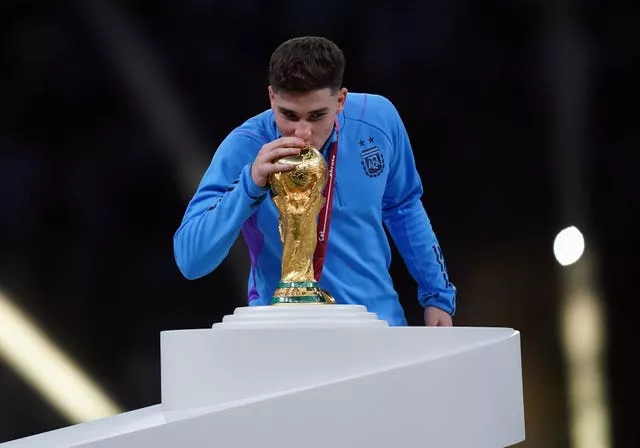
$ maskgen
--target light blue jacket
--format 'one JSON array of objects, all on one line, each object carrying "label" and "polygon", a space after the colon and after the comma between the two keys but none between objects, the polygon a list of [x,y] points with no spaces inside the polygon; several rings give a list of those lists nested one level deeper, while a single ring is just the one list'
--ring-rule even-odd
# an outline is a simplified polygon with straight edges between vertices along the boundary
[{"label": "light blue jacket", "polygon": [[[407,132],[397,110],[390,101],[380,95],[348,93],[344,111],[338,117],[339,124],[337,165],[332,215],[325,262],[320,285],[334,296],[338,303],[361,304],[392,325],[406,325],[407,321],[389,272],[391,253],[385,225],[409,271],[418,284],[418,299],[422,306],[435,306],[453,315],[456,307],[456,289],[449,279],[440,247],[421,201],[423,191]],[[213,271],[225,258],[241,231],[248,247],[251,266],[248,278],[248,305],[268,305],[280,279],[282,247],[278,230],[278,212],[270,197],[269,189],[257,186],[250,176],[250,165],[263,145],[280,137],[271,109],[251,118],[231,132],[220,145],[187,208],[182,222],[174,236],[174,252],[177,265],[187,279],[199,278]],[[337,138],[335,129],[322,151],[326,158],[328,145]]]}]

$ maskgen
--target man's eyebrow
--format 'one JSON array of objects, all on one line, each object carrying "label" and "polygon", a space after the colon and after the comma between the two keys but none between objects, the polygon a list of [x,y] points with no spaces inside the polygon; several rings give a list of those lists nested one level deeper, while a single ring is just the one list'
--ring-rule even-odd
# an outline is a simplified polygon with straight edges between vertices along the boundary
[{"label": "man's eyebrow", "polygon": [[286,114],[297,115],[297,113],[295,111],[285,108],[281,106],[278,106],[278,109],[281,113]]},{"label": "man's eyebrow", "polygon": [[[278,109],[281,113],[286,114],[295,115],[299,115],[298,113],[294,111],[278,105]],[[328,111],[328,107],[324,107],[319,109],[311,111],[308,113],[309,115],[316,114],[320,114],[327,113]]]}]

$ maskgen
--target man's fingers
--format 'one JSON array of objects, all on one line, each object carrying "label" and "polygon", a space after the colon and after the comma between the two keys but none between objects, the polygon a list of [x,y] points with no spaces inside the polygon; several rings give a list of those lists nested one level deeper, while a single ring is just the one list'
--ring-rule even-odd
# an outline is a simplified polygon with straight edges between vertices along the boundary
[{"label": "man's fingers", "polygon": [[300,148],[290,147],[282,147],[276,149],[269,153],[269,161],[276,161],[281,158],[291,156],[296,156],[300,154]]},{"label": "man's fingers", "polygon": [[286,147],[298,148],[302,148],[305,144],[303,140],[297,137],[282,137],[269,143],[264,146],[264,149],[269,152],[279,148]]},{"label": "man's fingers", "polygon": [[430,326],[440,326],[442,327],[453,326],[452,318],[449,314],[444,311],[434,307],[430,307],[425,308],[424,315],[425,325]]},{"label": "man's fingers", "polygon": [[293,170],[295,167],[295,165],[281,164],[275,163],[269,165],[265,167],[265,172],[266,174],[270,174],[278,172],[284,172]]},{"label": "man's fingers", "polygon": [[431,315],[427,317],[426,325],[429,326],[436,326],[438,325],[438,321],[437,317],[431,316]]},{"label": "man's fingers", "polygon": [[300,154],[300,148],[292,147],[279,147],[259,155],[257,160],[261,163],[271,163],[276,161],[281,158],[291,156],[296,156]]},{"label": "man's fingers", "polygon": [[280,142],[278,146],[289,146],[302,148],[305,144],[304,140],[298,137],[282,137],[276,141]]},{"label": "man's fingers", "polygon": [[305,144],[302,139],[295,137],[282,137],[264,145],[257,155],[252,167],[251,174],[256,185],[264,186],[268,181],[267,177],[273,173],[293,170],[295,166],[290,164],[282,164],[276,163],[278,159],[286,157],[299,155],[301,149]]}]

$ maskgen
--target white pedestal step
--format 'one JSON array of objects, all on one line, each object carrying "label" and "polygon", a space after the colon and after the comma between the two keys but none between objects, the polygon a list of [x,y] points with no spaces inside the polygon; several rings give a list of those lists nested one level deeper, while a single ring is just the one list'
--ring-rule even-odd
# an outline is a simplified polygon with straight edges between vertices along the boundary
[{"label": "white pedestal step", "polygon": [[225,316],[222,321],[211,326],[215,330],[237,329],[296,328],[323,328],[350,327],[389,327],[387,321],[378,319],[377,314],[367,311],[366,307],[359,305],[320,304],[284,304],[275,306],[253,306],[236,308],[233,314]]}]

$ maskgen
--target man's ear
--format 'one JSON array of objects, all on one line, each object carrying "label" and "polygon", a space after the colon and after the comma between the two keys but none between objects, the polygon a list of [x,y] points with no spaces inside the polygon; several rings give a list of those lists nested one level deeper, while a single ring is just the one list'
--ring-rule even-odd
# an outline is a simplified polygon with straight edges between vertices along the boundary
[{"label": "man's ear", "polygon": [[275,98],[275,94],[274,90],[270,84],[268,87],[268,92],[270,104],[272,108],[275,107],[274,104]]},{"label": "man's ear", "polygon": [[348,94],[348,90],[347,89],[343,87],[338,93],[337,98],[337,108],[336,113],[340,113],[343,111],[346,100],[347,94]]}]

